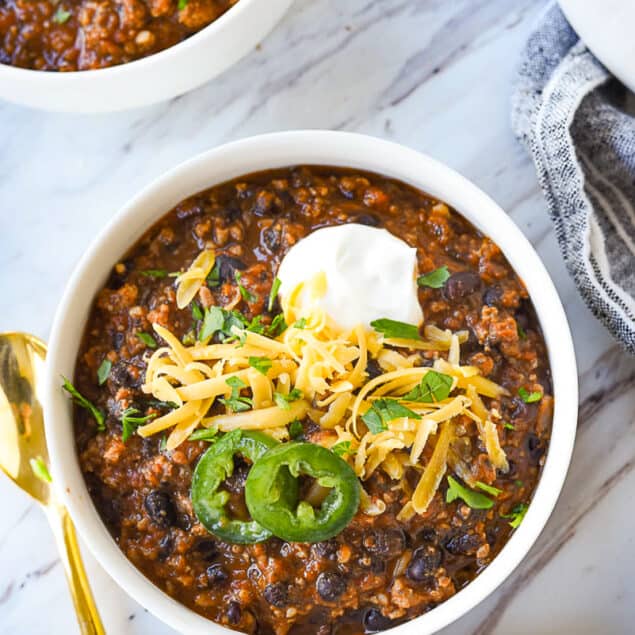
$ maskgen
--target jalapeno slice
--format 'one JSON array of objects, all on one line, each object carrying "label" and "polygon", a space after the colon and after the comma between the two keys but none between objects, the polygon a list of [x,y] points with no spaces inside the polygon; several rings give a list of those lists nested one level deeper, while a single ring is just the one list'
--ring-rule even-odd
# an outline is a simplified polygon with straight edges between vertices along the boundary
[{"label": "jalapeno slice", "polygon": [[[246,521],[229,518],[226,507],[231,494],[221,489],[222,482],[233,474],[234,466],[234,455],[239,454],[254,463],[269,450],[280,443],[261,432],[245,432],[236,430],[227,434],[208,449],[199,461],[193,474],[191,497],[196,516],[206,529],[226,542],[240,544],[250,544],[265,540],[272,535],[270,531],[259,524],[256,520]],[[289,476],[282,485],[288,489],[290,495],[297,495],[297,483]]]},{"label": "jalapeno slice", "polygon": [[[268,451],[252,466],[245,485],[245,498],[251,516],[272,533],[283,540],[293,542],[317,542],[329,539],[339,533],[346,527],[357,511],[360,500],[360,484],[353,470],[347,463],[332,452],[318,445],[298,442],[281,444]],[[318,508],[314,508],[309,502],[298,499],[297,479],[301,474],[314,478],[318,485],[330,490]],[[296,495],[285,489],[288,475],[296,478]]]}]

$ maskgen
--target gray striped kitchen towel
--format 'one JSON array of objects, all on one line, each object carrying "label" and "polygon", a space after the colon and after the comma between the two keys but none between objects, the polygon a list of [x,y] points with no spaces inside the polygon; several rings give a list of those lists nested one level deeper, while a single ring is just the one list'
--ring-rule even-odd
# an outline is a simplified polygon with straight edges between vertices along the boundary
[{"label": "gray striped kitchen towel", "polygon": [[512,101],[512,124],[515,132],[532,156],[567,267],[587,305],[629,352],[635,353],[635,97],[617,82],[579,39],[555,3],[546,10],[528,41],[522,55]]}]

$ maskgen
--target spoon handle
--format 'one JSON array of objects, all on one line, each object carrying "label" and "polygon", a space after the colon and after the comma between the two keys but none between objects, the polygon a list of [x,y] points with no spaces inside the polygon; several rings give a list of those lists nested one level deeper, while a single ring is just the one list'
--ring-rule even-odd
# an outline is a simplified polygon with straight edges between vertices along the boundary
[{"label": "spoon handle", "polygon": [[47,516],[53,531],[64,568],[69,588],[75,608],[81,635],[106,635],[90,589],[76,535],[74,526],[66,508],[53,503],[47,507]]}]

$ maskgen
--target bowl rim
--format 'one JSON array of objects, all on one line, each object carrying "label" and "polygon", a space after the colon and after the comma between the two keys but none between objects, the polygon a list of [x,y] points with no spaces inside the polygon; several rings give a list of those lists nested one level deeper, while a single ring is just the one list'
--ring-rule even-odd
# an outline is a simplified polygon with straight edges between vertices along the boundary
[{"label": "bowl rim", "polygon": [[86,81],[97,81],[124,74],[136,72],[143,73],[151,67],[162,63],[166,58],[184,54],[190,49],[197,46],[201,40],[206,40],[214,37],[216,33],[240,18],[245,13],[260,0],[240,0],[235,4],[213,21],[189,37],[173,45],[156,52],[148,56],[112,66],[102,68],[71,71],[45,71],[6,64],[0,64],[0,78],[27,80],[31,80],[45,84],[65,85]]},{"label": "bowl rim", "polygon": [[137,240],[141,233],[187,195],[254,171],[301,164],[326,165],[376,172],[409,183],[449,204],[498,244],[515,271],[524,282],[532,299],[544,334],[551,367],[555,403],[551,440],[541,477],[524,520],[492,562],[471,583],[427,613],[389,630],[393,635],[428,635],[450,624],[491,594],[513,571],[533,545],[548,520],[560,494],[568,469],[575,440],[578,406],[578,390],[576,360],[568,321],[554,285],[536,251],[508,215],[488,196],[459,173],[428,156],[401,145],[374,137],[346,132],[305,130],[261,135],[222,145],[185,161],[147,185],[114,216],[80,259],[65,289],[52,326],[43,392],[46,431],[54,484],[61,500],[68,508],[84,541],[105,570],[130,596],[171,627],[192,635],[229,632],[225,628],[199,615],[162,592],[129,561],[111,537],[93,505],[80,472],[73,439],[70,401],[61,393],[60,374],[72,375],[80,337],[67,334],[81,331],[95,293],[101,287],[114,262]]}]

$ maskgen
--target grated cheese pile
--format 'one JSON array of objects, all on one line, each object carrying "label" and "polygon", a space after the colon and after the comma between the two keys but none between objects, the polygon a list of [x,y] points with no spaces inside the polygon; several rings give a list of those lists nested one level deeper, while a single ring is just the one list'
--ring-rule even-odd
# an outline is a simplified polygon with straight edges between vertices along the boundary
[{"label": "grated cheese pile", "polygon": [[[381,469],[410,495],[399,517],[404,519],[426,512],[448,467],[469,484],[474,484],[463,454],[455,450],[458,417],[465,416],[474,421],[493,467],[507,471],[507,462],[494,421],[498,413],[488,411],[481,397],[500,398],[507,391],[481,375],[477,366],[460,366],[460,344],[467,339],[467,332],[452,333],[427,324],[422,340],[391,339],[361,326],[343,331],[320,307],[319,300],[326,291],[326,277],[320,273],[309,281],[298,284],[281,302],[287,329],[275,339],[234,326],[232,332],[236,339],[231,342],[185,346],[167,329],[154,323],[154,330],[166,343],[149,358],[143,391],[159,400],[172,403],[175,409],[137,429],[145,437],[168,430],[167,450],[177,448],[197,427],[214,428],[225,433],[234,429],[261,430],[282,441],[289,439],[288,424],[307,418],[329,433],[317,435],[317,442],[325,446],[343,448],[340,455],[351,464],[362,482]],[[451,378],[447,399],[422,401],[411,396],[428,373],[433,371]],[[194,263],[197,275],[182,274],[179,290],[190,301],[213,265],[213,256]],[[363,421],[368,412],[387,401],[404,406],[410,414],[389,419],[377,430]],[[447,351],[447,359],[439,357],[431,368],[418,366],[422,361],[416,350]],[[385,508],[382,501],[374,502],[364,492],[361,506],[367,514],[380,514]],[[365,371],[370,358],[376,359],[383,372],[370,381]],[[233,412],[230,398],[238,390],[249,406]],[[404,476],[410,466],[421,474],[413,492]],[[226,404],[224,413],[209,416],[210,407],[221,398]]]}]

